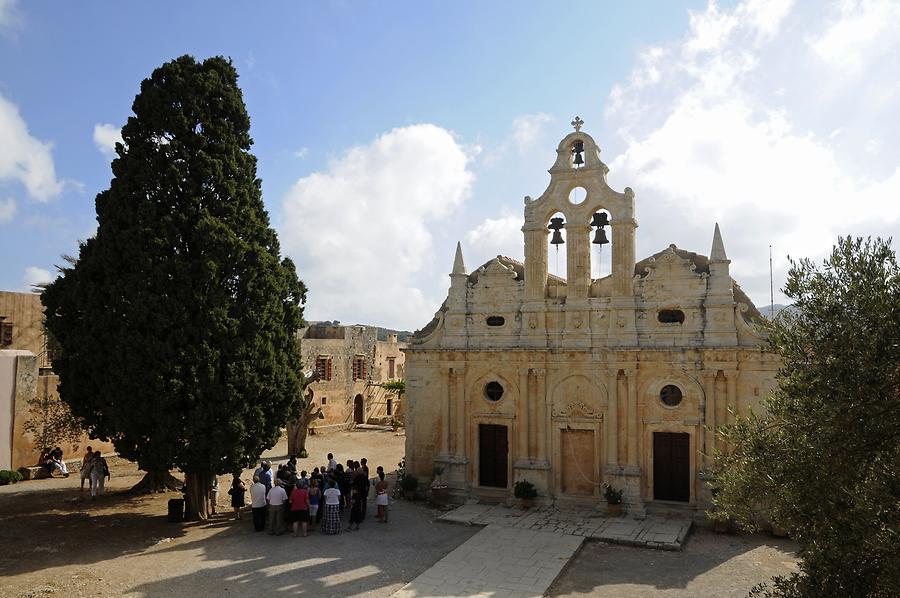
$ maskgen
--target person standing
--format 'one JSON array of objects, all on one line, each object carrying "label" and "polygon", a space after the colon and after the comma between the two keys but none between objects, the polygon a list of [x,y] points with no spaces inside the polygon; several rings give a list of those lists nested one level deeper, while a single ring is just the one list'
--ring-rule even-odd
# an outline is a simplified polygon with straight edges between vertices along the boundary
[{"label": "person standing", "polygon": [[276,478],[274,487],[269,491],[266,497],[269,507],[268,511],[269,535],[282,535],[284,532],[284,526],[285,504],[288,498],[280,480]]},{"label": "person standing", "polygon": [[341,494],[334,481],[332,481],[324,492],[325,504],[325,513],[322,526],[322,532],[330,535],[339,534],[341,530],[340,511],[340,506]]},{"label": "person standing", "polygon": [[80,488],[80,493],[83,492],[85,480],[88,480],[89,486],[89,491],[92,486],[92,482],[90,478],[90,462],[93,455],[93,451],[91,446],[88,446],[82,460],[80,471],[80,479],[81,483]]},{"label": "person standing", "polygon": [[337,463],[332,453],[328,453],[327,457],[328,459],[327,471],[329,472],[333,472],[336,468],[337,467]]},{"label": "person standing", "polygon": [[217,501],[219,488],[218,483],[218,476],[213,473],[211,480],[209,492],[209,504],[210,512],[213,516],[217,514]]},{"label": "person standing", "polygon": [[293,533],[294,537],[298,537],[298,528],[302,526],[303,532],[303,537],[307,536],[308,525],[310,518],[310,509],[309,492],[306,488],[298,484],[293,488],[290,498],[290,509],[288,517],[293,526]]},{"label": "person standing", "polygon": [[319,505],[322,498],[317,479],[312,479],[310,482],[310,487],[308,492],[309,502],[309,507],[310,527],[312,531],[315,531],[315,525],[319,519],[318,520]]},{"label": "person standing", "polygon": [[388,513],[388,500],[387,483],[385,479],[385,475],[382,467],[378,465],[377,472],[377,480],[375,484],[377,514],[378,522],[387,523]]},{"label": "person standing", "polygon": [[353,490],[359,494],[361,502],[361,519],[364,520],[365,518],[367,507],[367,496],[370,483],[365,471],[358,461],[354,463],[355,469],[353,474],[353,478],[352,482]]},{"label": "person standing", "polygon": [[93,456],[90,463],[91,470],[90,474],[91,478],[91,495],[92,499],[103,495],[104,489],[104,481],[110,477],[110,473],[106,461],[102,456],[100,451],[96,451]]},{"label": "person standing", "polygon": [[360,524],[363,519],[363,500],[362,493],[354,488],[352,494],[348,531],[352,531],[355,524],[356,530],[360,530]]},{"label": "person standing", "polygon": [[255,531],[259,532],[265,530],[267,505],[266,498],[266,488],[258,476],[254,476],[250,491],[251,500],[252,518]]},{"label": "person standing", "polygon": [[235,473],[231,487],[228,492],[231,497],[231,505],[234,511],[235,520],[241,520],[241,509],[245,504],[245,495],[246,489],[244,484],[237,473],[236,475]]}]

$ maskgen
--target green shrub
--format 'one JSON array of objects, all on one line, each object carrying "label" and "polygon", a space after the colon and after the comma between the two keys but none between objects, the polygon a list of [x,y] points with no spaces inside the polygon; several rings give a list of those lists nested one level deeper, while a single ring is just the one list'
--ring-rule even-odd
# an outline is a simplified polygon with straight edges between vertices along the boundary
[{"label": "green shrub", "polygon": [[409,492],[415,491],[418,488],[419,482],[418,478],[416,476],[409,474],[404,474],[400,479],[399,484],[402,490]]},{"label": "green shrub", "polygon": [[523,479],[515,482],[514,489],[514,497],[521,499],[533,499],[537,497],[537,491],[532,483]]},{"label": "green shrub", "polygon": [[24,479],[21,473],[17,471],[11,470],[0,470],[0,485],[7,485],[11,483],[15,483]]}]

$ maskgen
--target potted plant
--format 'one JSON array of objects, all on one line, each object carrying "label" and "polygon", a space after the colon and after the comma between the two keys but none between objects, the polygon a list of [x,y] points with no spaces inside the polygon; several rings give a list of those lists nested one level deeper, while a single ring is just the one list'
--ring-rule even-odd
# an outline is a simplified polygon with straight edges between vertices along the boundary
[{"label": "potted plant", "polygon": [[408,500],[414,500],[419,483],[418,478],[411,474],[404,473],[400,479],[399,484],[404,496]]},{"label": "potted plant", "polygon": [[24,479],[22,474],[20,472],[13,470],[2,470],[0,473],[0,485],[14,484]]},{"label": "potted plant", "polygon": [[444,468],[436,465],[433,469],[433,479],[431,485],[431,493],[433,501],[439,504],[445,504],[449,496],[449,487],[441,478]]},{"label": "potted plant", "polygon": [[522,508],[527,510],[533,506],[534,500],[537,496],[537,491],[532,483],[524,479],[515,482],[514,488],[514,496],[521,500],[521,504]]},{"label": "potted plant", "polygon": [[621,505],[623,493],[623,489],[617,489],[607,483],[603,483],[603,488],[604,496],[607,502],[608,512],[609,516],[619,516],[621,513]]}]

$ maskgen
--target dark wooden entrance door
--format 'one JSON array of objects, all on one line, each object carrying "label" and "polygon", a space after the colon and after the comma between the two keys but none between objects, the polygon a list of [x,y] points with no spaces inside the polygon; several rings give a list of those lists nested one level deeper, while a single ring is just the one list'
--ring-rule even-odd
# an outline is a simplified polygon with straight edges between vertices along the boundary
[{"label": "dark wooden entrance door", "polygon": [[686,433],[653,433],[653,475],[654,499],[659,500],[679,501],[688,502],[690,498],[690,436]]},{"label": "dark wooden entrance door", "polygon": [[356,395],[354,402],[354,422],[357,424],[364,424],[364,406],[363,399],[362,395]]},{"label": "dark wooden entrance door", "polygon": [[484,486],[506,488],[508,484],[507,468],[508,464],[508,427],[503,425],[479,424],[479,485]]}]

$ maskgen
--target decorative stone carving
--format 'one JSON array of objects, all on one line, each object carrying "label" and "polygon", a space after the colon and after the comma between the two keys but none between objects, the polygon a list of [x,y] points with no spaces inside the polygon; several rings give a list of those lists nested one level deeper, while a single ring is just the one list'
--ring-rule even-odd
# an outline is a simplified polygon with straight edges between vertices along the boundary
[{"label": "decorative stone carving", "polygon": [[560,418],[569,418],[576,417],[599,420],[603,420],[603,413],[594,409],[585,403],[577,400],[568,403],[560,409],[553,407],[552,412],[553,417]]}]

